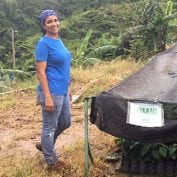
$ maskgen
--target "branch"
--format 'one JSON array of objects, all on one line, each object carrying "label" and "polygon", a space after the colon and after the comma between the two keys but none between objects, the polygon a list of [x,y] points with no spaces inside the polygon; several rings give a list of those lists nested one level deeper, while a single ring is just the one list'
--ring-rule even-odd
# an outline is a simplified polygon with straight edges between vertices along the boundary
[{"label": "branch", "polygon": [[31,76],[31,73],[20,70],[6,69],[0,69],[0,72],[5,73],[17,73],[24,74],[30,76]]},{"label": "branch", "polygon": [[91,80],[88,84],[81,88],[78,92],[73,95],[72,94],[72,99],[71,104],[75,103],[84,93],[89,87],[95,84],[95,82],[99,79],[94,79],[96,80]]}]

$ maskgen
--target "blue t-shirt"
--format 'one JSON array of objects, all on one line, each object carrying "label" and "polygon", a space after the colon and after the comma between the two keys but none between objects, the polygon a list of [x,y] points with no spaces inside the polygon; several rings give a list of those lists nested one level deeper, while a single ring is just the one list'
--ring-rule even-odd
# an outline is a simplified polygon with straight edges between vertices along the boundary
[{"label": "blue t-shirt", "polygon": [[[68,87],[70,80],[70,71],[71,55],[64,45],[61,39],[53,39],[46,36],[43,36],[37,43],[35,49],[35,58],[36,62],[47,62],[46,73],[46,74],[48,81],[48,86],[51,94],[56,95],[62,95],[67,93],[68,91]],[[37,91],[41,91],[40,83],[37,87]]]}]

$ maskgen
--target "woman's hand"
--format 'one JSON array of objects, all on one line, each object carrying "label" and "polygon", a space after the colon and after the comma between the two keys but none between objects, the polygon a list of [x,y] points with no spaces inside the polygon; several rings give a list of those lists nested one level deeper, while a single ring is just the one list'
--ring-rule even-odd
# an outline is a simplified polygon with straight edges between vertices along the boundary
[{"label": "woman's hand", "polygon": [[46,98],[45,96],[45,110],[48,112],[53,112],[54,108],[54,104],[51,96],[47,96]]}]

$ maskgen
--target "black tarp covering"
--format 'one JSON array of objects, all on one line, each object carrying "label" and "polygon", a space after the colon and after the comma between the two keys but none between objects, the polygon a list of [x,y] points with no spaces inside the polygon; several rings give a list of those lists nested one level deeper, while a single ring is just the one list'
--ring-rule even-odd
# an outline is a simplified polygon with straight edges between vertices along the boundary
[{"label": "black tarp covering", "polygon": [[[177,43],[174,46],[158,54],[149,60],[141,69],[113,87],[97,95],[92,98],[90,120],[93,123],[101,130],[110,134],[114,136],[131,140],[143,142],[172,142],[177,140],[177,115],[174,114],[172,118],[168,119],[165,116],[165,125],[161,127],[142,127],[129,124],[126,123],[128,108],[127,110],[128,101],[132,100],[130,101],[156,102],[162,103],[164,107],[171,106],[171,111],[176,110],[177,104]],[[165,115],[169,114],[169,110],[167,114],[165,111]]]}]

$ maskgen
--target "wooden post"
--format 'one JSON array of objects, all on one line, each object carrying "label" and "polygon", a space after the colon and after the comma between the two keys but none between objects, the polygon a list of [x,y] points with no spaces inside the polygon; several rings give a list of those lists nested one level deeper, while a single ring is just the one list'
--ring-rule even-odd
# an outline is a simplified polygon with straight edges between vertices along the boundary
[{"label": "wooden post", "polygon": [[16,68],[16,64],[15,51],[15,44],[14,35],[14,31],[12,28],[12,52],[13,66],[14,71]]}]

